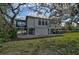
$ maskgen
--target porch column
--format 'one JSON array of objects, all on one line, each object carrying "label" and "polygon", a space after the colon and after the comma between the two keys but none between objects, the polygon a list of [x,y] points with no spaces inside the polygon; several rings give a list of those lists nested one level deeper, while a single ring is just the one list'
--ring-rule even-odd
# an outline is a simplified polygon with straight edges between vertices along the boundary
[{"label": "porch column", "polygon": [[27,30],[27,35],[29,35],[29,27]]}]

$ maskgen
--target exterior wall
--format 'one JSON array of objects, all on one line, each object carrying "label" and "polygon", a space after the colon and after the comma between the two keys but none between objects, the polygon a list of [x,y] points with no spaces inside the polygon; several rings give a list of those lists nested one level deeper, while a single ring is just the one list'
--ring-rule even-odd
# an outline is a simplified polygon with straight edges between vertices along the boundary
[{"label": "exterior wall", "polygon": [[[33,17],[28,17],[27,24],[27,28],[29,29],[33,28],[35,33],[34,35],[47,35],[51,33],[51,31],[49,30],[54,29],[59,29],[60,27],[60,26],[57,19],[59,18],[54,18],[50,20],[50,19],[39,18]],[[41,23],[41,25],[38,24],[40,19]],[[44,24],[43,26],[42,21],[44,21]],[[47,26],[45,23],[45,22],[47,22]]]},{"label": "exterior wall", "polygon": [[27,21],[27,27],[30,28],[35,28],[35,20],[36,19],[32,18],[29,17]]},{"label": "exterior wall", "polygon": [[[35,22],[35,35],[47,35],[48,33],[48,25],[45,25],[45,21],[49,22],[47,21],[49,20],[39,19],[37,19]],[[41,25],[38,24],[38,21],[40,20],[41,21]],[[44,21],[44,25],[42,25],[42,21]]]},{"label": "exterior wall", "polygon": [[44,21],[44,22],[47,21],[49,25],[49,21],[45,19],[35,19],[35,27],[42,27],[40,28],[44,27],[44,28],[49,26],[47,25],[38,25],[38,21],[41,20],[41,22]]},{"label": "exterior wall", "polygon": [[32,17],[34,18],[30,17],[29,17],[27,21],[27,27],[30,28],[35,28],[35,35],[47,35],[48,33],[48,25],[41,25],[43,24],[39,25],[38,23],[40,19],[42,23],[42,21],[46,22],[46,20],[48,24],[50,22],[46,19],[38,18]]},{"label": "exterior wall", "polygon": [[48,27],[48,25],[38,25],[38,21],[40,20],[43,21],[47,21],[49,25],[49,20],[48,19],[38,18],[32,17],[28,17],[27,22],[27,27],[30,28],[43,27]]},{"label": "exterior wall", "polygon": [[35,28],[35,35],[48,35],[48,28]]},{"label": "exterior wall", "polygon": [[[45,25],[46,20],[48,24],[49,22],[49,21],[45,19],[35,19],[35,35],[48,35],[48,26],[50,25]],[[41,21],[41,25],[38,24],[39,20]],[[44,25],[42,25],[42,21],[44,21]]]}]

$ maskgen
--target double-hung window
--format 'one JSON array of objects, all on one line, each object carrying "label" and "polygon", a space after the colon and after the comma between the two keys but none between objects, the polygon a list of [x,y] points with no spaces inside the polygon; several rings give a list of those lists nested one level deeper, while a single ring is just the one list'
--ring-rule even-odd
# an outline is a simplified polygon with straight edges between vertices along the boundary
[{"label": "double-hung window", "polygon": [[39,18],[38,23],[38,25],[41,25],[41,20]]}]

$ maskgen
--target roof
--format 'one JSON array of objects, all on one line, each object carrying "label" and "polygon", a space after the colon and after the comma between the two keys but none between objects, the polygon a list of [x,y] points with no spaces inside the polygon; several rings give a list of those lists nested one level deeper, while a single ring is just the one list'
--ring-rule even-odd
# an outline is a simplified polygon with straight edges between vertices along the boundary
[{"label": "roof", "polygon": [[34,18],[45,19],[50,20],[48,19],[59,18],[61,17],[56,17],[54,16],[50,18],[45,16],[26,16],[26,19],[30,17],[30,18]]}]

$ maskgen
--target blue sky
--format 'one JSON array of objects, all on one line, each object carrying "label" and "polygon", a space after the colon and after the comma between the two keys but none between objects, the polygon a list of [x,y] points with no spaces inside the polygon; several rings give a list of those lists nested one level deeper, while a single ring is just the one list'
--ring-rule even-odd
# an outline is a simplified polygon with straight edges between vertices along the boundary
[{"label": "blue sky", "polygon": [[[33,15],[37,14],[32,10],[31,10],[27,7],[21,7],[22,11],[20,12],[19,16],[25,16],[35,14]],[[41,10],[44,15],[45,11],[46,10]],[[50,13],[46,13],[46,16],[49,16]],[[36,10],[34,7],[32,8]],[[32,5],[33,5],[33,4],[32,3]],[[47,10],[48,10],[48,9],[47,8]]]},{"label": "blue sky", "polygon": [[30,10],[26,7],[21,7],[22,10],[21,11],[17,16],[16,18],[18,18],[24,20],[25,20],[26,16],[31,15],[32,11]]},{"label": "blue sky", "polygon": [[32,11],[27,8],[23,7],[21,12],[20,12],[19,16],[26,16],[30,14],[31,12]]}]

